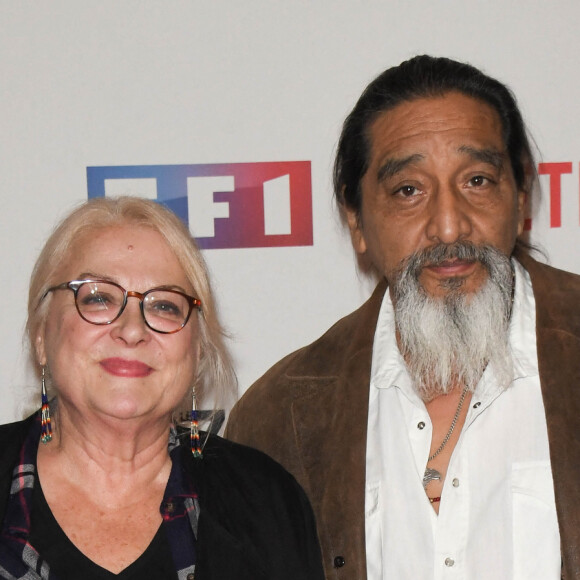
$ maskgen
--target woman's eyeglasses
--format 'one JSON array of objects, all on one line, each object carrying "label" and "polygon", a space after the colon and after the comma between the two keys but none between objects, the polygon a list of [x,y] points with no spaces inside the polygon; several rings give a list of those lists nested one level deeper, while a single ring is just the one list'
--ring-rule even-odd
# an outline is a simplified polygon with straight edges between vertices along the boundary
[{"label": "woman's eyeglasses", "polygon": [[194,308],[201,310],[201,301],[180,291],[162,288],[154,288],[142,293],[126,290],[120,285],[110,281],[109,280],[74,280],[49,288],[42,297],[41,301],[52,291],[63,289],[70,289],[74,294],[76,308],[82,319],[89,323],[97,325],[109,325],[120,317],[126,306],[129,296],[139,299],[141,312],[146,325],[152,330],[164,334],[171,334],[179,331],[186,325]]}]

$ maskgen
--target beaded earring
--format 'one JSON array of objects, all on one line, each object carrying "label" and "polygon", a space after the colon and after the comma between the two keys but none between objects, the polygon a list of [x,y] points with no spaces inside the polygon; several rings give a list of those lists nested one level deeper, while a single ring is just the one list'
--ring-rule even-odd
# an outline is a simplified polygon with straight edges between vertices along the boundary
[{"label": "beaded earring", "polygon": [[41,442],[45,444],[52,440],[52,432],[50,414],[49,404],[46,390],[45,377],[45,365],[42,366],[41,383],[41,404],[42,402],[41,411]]},{"label": "beaded earring", "polygon": [[202,451],[200,443],[199,429],[197,403],[195,385],[192,389],[192,407],[190,421],[190,435],[191,449],[192,453],[195,458],[202,458]]}]

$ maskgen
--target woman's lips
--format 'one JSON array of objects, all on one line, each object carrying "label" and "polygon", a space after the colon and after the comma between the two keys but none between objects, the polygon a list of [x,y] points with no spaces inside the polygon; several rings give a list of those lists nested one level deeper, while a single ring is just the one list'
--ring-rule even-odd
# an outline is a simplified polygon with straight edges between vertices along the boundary
[{"label": "woman's lips", "polygon": [[105,371],[113,375],[124,377],[143,377],[147,376],[153,372],[153,369],[144,363],[136,360],[130,360],[119,358],[107,358],[100,361],[100,364]]}]

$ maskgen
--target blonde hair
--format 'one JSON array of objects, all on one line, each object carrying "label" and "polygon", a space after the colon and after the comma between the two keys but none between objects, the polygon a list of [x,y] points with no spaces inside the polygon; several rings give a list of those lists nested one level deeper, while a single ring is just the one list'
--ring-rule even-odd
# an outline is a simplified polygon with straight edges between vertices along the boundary
[{"label": "blonde hair", "polygon": [[131,225],[150,228],[162,236],[177,258],[188,280],[202,304],[200,320],[200,360],[195,381],[199,399],[211,393],[214,403],[214,407],[228,405],[236,392],[236,381],[230,358],[224,344],[224,332],[219,322],[206,264],[193,238],[184,223],[172,212],[156,202],[136,197],[121,196],[116,198],[95,198],[83,203],[75,209],[59,223],[43,247],[32,272],[29,289],[27,331],[33,362],[37,363],[35,345],[36,338],[46,320],[51,295],[41,300],[49,288],[64,281],[56,278],[61,267],[69,256],[76,242],[89,231],[118,226]]}]

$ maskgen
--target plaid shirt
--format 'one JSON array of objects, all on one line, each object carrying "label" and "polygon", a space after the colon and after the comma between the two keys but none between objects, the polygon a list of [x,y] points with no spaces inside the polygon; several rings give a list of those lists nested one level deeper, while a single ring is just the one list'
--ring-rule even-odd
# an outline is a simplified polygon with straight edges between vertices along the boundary
[{"label": "plaid shirt", "polygon": [[[9,580],[58,580],[57,576],[51,571],[49,563],[44,561],[29,542],[33,490],[36,478],[36,459],[40,436],[40,414],[39,414],[22,446],[18,463],[13,472],[13,478],[5,516],[0,535],[0,577]],[[191,482],[187,480],[183,469],[179,441],[172,426],[169,436],[169,450],[172,463],[172,467],[160,511],[176,570],[177,580],[193,580],[195,567],[195,545],[198,525],[199,507],[197,496]]]}]

